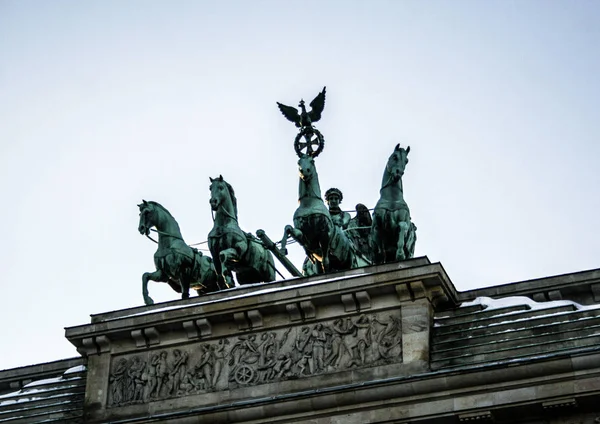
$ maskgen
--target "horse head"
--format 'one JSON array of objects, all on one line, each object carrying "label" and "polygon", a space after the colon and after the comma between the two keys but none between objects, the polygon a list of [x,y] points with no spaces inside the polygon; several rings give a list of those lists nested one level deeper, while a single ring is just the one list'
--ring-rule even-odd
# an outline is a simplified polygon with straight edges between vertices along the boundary
[{"label": "horse head", "polygon": [[143,235],[147,235],[150,233],[150,229],[155,226],[155,210],[152,202],[148,202],[144,200],[142,204],[138,204],[140,211],[140,219],[138,227],[139,232]]},{"label": "horse head", "polygon": [[219,177],[214,179],[209,177],[211,183],[210,188],[211,195],[210,200],[211,209],[214,211],[218,211],[223,206],[228,213],[233,213],[237,220],[237,201],[232,186],[223,179],[222,175],[219,175]]},{"label": "horse head", "polygon": [[404,173],[406,165],[408,162],[408,158],[407,156],[410,151],[410,145],[405,149],[399,146],[401,144],[397,144],[392,154],[389,158],[386,167],[386,172],[392,182],[396,182],[401,179]]},{"label": "horse head", "polygon": [[301,179],[306,183],[308,183],[317,175],[314,160],[314,158],[308,155],[304,154],[300,156],[298,163],[300,179]]}]

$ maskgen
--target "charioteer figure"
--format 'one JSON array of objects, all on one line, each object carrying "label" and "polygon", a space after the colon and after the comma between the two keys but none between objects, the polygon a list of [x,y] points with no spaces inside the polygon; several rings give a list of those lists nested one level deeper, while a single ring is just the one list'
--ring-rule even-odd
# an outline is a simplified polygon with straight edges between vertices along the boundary
[{"label": "charioteer figure", "polygon": [[331,188],[326,191],[325,195],[325,199],[327,203],[329,208],[329,212],[331,216],[333,223],[338,226],[343,230],[347,229],[350,222],[351,218],[350,214],[341,210],[340,205],[343,199],[343,195],[341,191],[337,188]]}]

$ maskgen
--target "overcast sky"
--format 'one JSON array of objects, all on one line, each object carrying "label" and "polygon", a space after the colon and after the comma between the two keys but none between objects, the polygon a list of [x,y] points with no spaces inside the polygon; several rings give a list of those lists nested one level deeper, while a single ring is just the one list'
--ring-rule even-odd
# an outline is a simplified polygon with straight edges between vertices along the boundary
[{"label": "overcast sky", "polygon": [[[261,228],[278,241],[297,206],[297,159],[292,145],[297,129],[279,114],[275,101],[296,105],[301,97],[310,101],[326,84],[327,102],[319,127],[326,139],[325,150],[316,161],[323,190],[336,185],[344,192],[343,208],[352,210],[357,202],[375,206],[385,163],[397,143],[412,146],[404,180],[405,197],[419,231],[415,255],[441,262],[459,291],[599,267],[600,153],[600,1],[332,1],[14,1],[0,0],[0,232],[1,330],[0,369],[75,356],[77,352],[64,337],[63,327],[89,323],[89,314],[142,305],[141,273],[154,270],[153,254],[157,246],[138,233],[138,204],[143,199],[161,202],[176,217],[188,244],[205,241],[212,224],[209,200],[209,177],[221,174],[236,188],[241,226],[248,232]],[[178,298],[166,285],[150,282],[150,293],[157,302]],[[290,254],[301,267],[301,252],[296,244]]]}]

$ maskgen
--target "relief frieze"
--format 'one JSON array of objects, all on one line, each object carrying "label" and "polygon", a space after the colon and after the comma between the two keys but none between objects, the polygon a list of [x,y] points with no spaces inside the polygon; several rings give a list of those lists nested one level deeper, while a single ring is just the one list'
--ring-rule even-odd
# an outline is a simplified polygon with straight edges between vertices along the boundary
[{"label": "relief frieze", "polygon": [[108,391],[108,407],[115,407],[223,390],[344,371],[351,369],[402,362],[402,336],[400,310],[384,314],[365,314],[307,325],[241,335],[208,342],[113,358]]}]

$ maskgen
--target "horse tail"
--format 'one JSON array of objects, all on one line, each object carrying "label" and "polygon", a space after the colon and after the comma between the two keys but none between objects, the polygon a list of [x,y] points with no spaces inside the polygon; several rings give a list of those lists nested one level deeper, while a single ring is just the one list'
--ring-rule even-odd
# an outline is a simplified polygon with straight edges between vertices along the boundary
[{"label": "horse tail", "polygon": [[213,263],[213,259],[209,256],[206,256],[196,249],[192,247],[194,256],[193,265],[190,273],[192,274],[194,282],[200,283],[203,287],[199,293],[209,293],[221,290],[217,283],[218,279]]},{"label": "horse tail", "polygon": [[270,282],[275,280],[275,266],[273,256],[271,252],[259,241],[255,238],[248,238],[248,244],[249,244],[246,256],[246,259],[249,263],[256,259],[261,264],[257,270],[260,274],[260,279],[264,282]]}]

